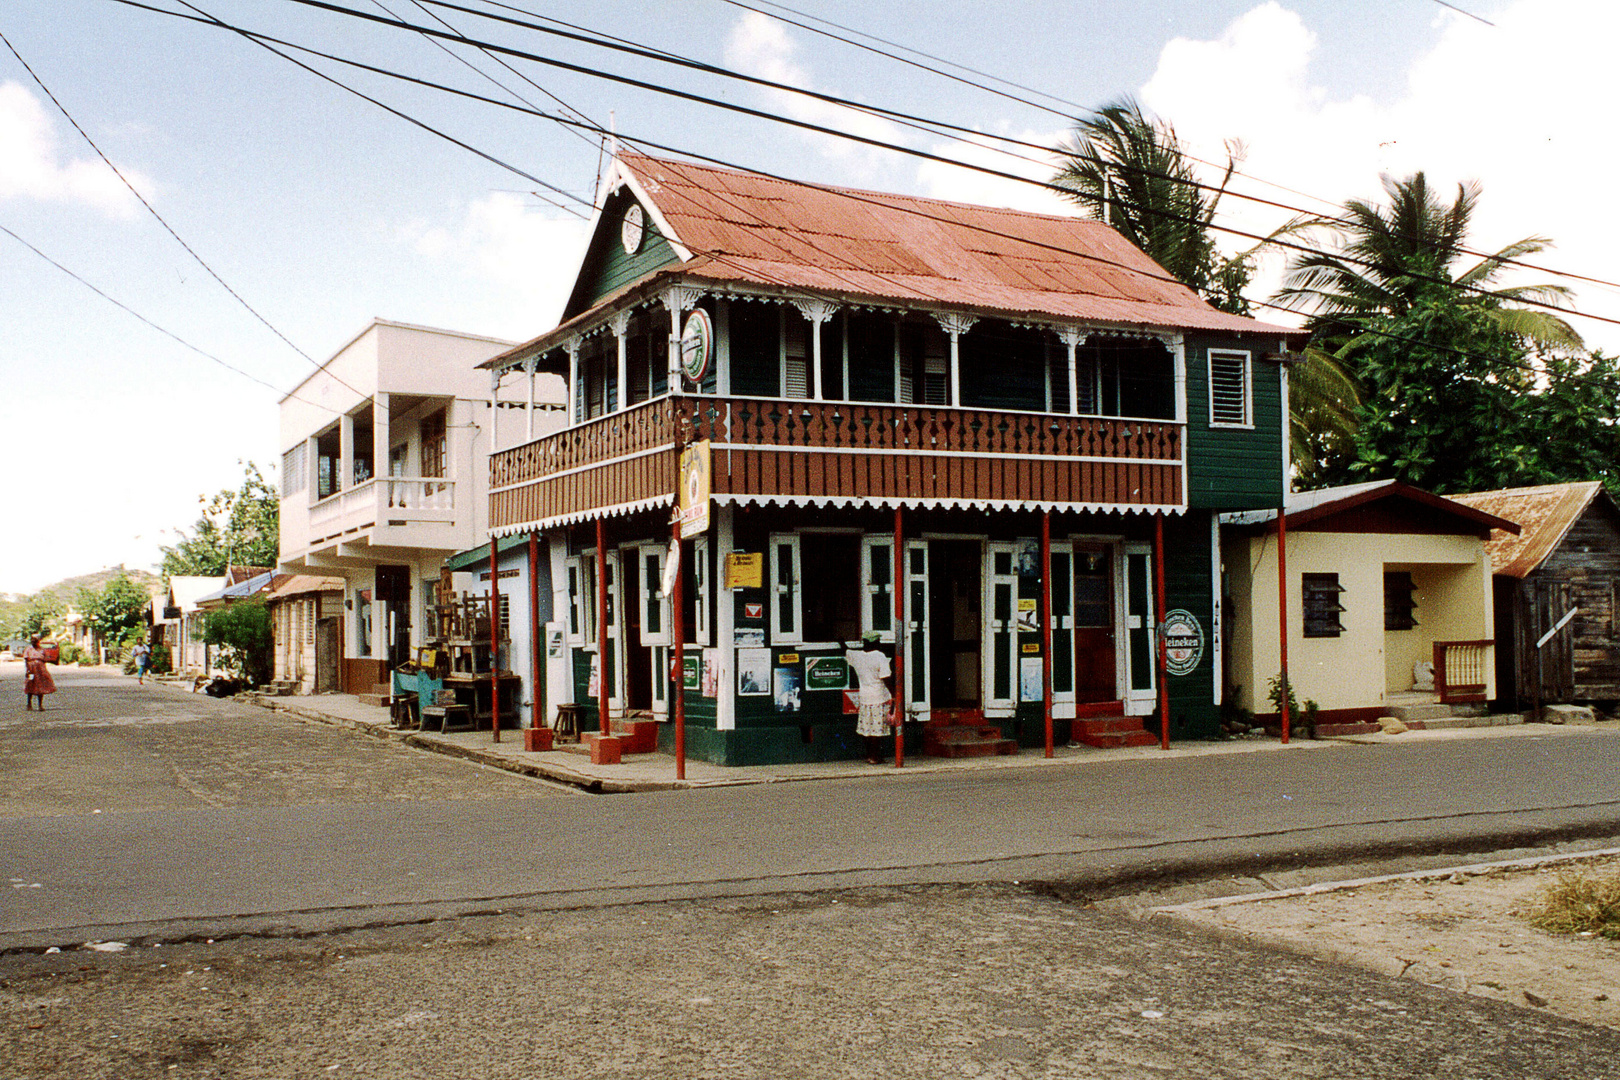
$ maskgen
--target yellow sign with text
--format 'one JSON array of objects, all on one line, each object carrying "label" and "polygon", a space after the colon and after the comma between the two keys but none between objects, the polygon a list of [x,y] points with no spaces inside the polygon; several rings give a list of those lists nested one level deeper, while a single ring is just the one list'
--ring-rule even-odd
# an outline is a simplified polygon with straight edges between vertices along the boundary
[{"label": "yellow sign with text", "polygon": [[732,552],[726,555],[724,565],[724,589],[761,588],[763,584],[763,553]]},{"label": "yellow sign with text", "polygon": [[678,511],[681,539],[688,539],[707,533],[710,522],[711,487],[710,483],[711,443],[707,439],[690,445],[682,454],[680,461],[680,486],[678,494]]}]

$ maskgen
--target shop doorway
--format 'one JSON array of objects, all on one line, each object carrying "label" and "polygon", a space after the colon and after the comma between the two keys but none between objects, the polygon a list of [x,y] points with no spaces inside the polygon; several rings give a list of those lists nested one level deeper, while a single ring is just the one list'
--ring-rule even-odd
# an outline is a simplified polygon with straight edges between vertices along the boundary
[{"label": "shop doorway", "polygon": [[928,704],[935,709],[982,708],[982,650],[983,620],[981,577],[983,545],[978,540],[932,540],[929,545],[928,618]]}]

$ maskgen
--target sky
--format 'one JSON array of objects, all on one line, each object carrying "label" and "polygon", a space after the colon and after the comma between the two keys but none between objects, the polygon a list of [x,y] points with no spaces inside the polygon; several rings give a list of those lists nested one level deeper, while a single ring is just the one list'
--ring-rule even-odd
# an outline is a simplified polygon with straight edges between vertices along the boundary
[{"label": "sky", "polygon": [[[233,32],[108,0],[1,1],[0,92],[0,343],[0,431],[10,463],[0,530],[0,593],[20,593],[111,565],[150,568],[197,518],[203,496],[240,483],[247,460],[272,473],[280,455],[277,400],[375,317],[524,341],[553,327],[582,250],[604,151],[599,134],[304,55],[307,64],[383,104],[367,101]],[[1445,191],[1466,180],[1483,186],[1471,244],[1488,251],[1533,234],[1557,241],[1523,280],[1571,282],[1578,312],[1620,320],[1620,286],[1552,277],[1552,271],[1619,280],[1620,220],[1592,202],[1617,153],[1607,131],[1620,103],[1608,53],[1620,34],[1620,5],[1608,0],[1458,0],[1462,13],[1434,0],[1209,0],[948,2],[784,0],[799,11],[1026,87],[993,93],[770,18],[761,0],[650,4],[603,0],[460,0],[460,8],[401,0],[332,0],[356,11],[444,28],[523,51],[1031,177],[1049,177],[1051,156],[1031,150],[1025,160],[824,103],[488,20],[465,8],[532,22],[536,14],[749,74],[1053,147],[1090,110],[1129,95],[1171,123],[1213,180],[1235,146],[1242,170],[1216,222],[1239,233],[1266,233],[1292,215],[1239,194],[1314,212],[1381,195],[1380,176],[1423,170]],[[1079,212],[1040,188],[721,110],[601,77],[508,57],[516,75],[473,50],[289,0],[191,0],[214,19],[354,61],[557,113],[565,105],[635,147],[641,140],[800,179],[1060,213]],[[1620,352],[1620,325],[1576,317],[1589,345]],[[62,108],[205,265],[193,258],[99,157]],[[1280,256],[1265,262],[1253,295],[1265,297],[1283,272]],[[152,0],[152,6],[186,12],[181,0]],[[1223,233],[1229,252],[1251,242]]]}]

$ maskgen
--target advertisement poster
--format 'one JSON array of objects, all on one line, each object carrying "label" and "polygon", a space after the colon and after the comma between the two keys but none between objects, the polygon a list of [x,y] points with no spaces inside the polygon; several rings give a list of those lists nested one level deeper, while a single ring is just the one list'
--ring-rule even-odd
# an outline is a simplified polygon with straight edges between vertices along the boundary
[{"label": "advertisement poster", "polygon": [[772,689],[776,710],[785,713],[798,713],[802,707],[803,669],[795,664],[790,666],[778,666],[774,668]]},{"label": "advertisement poster", "polygon": [[1019,598],[1017,602],[1017,610],[1016,623],[1018,631],[1024,633],[1033,633],[1038,631],[1038,622],[1037,611],[1038,601],[1034,598]]},{"label": "advertisement poster", "polygon": [[849,666],[842,656],[808,657],[805,668],[805,688],[809,690],[843,690],[849,687]]},{"label": "advertisement poster", "polygon": [[1022,656],[1020,660],[1020,700],[1029,701],[1040,701],[1044,699],[1043,682],[1043,665],[1041,657]]},{"label": "advertisement poster", "polygon": [[701,683],[701,669],[702,659],[699,655],[691,654],[684,654],[682,658],[683,675],[682,680],[682,685],[685,690],[699,690]]},{"label": "advertisement poster", "polygon": [[715,698],[719,696],[719,650],[715,648],[705,648],[702,652],[702,681],[701,694],[706,697]]},{"label": "advertisement poster", "polygon": [[599,699],[601,692],[601,685],[600,672],[597,655],[592,653],[589,672],[587,692],[587,697],[591,699]]},{"label": "advertisement poster", "polygon": [[765,629],[761,626],[739,626],[734,628],[733,635],[733,643],[739,647],[756,648],[765,645]]},{"label": "advertisement poster", "polygon": [[768,648],[745,648],[738,651],[738,695],[743,696],[765,696],[770,693],[771,681],[771,656]]},{"label": "advertisement poster", "polygon": [[763,584],[763,553],[732,552],[725,555],[724,568],[724,585],[725,589],[761,588]]}]

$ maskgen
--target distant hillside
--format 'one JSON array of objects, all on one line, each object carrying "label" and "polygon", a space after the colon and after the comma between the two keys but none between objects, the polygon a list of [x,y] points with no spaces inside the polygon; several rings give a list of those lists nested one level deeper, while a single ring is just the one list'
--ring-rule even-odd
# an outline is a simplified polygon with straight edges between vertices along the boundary
[{"label": "distant hillside", "polygon": [[32,598],[42,593],[55,595],[64,607],[71,606],[81,588],[97,589],[122,572],[135,582],[143,586],[162,583],[161,576],[142,570],[114,567],[87,574],[68,578],[42,588],[37,593],[15,599],[0,598],[0,626],[9,631],[14,628],[21,617],[28,609]]}]

